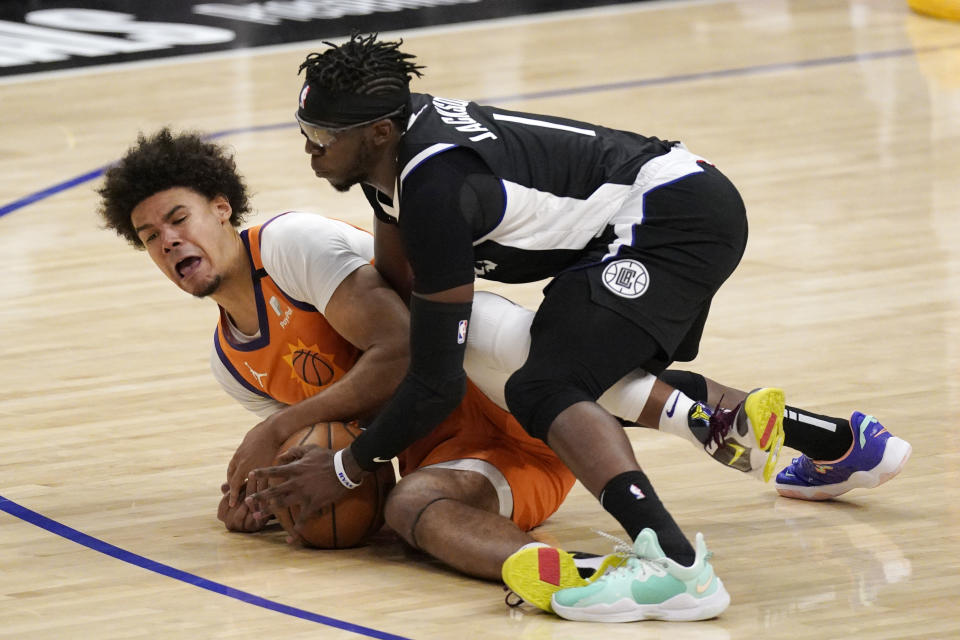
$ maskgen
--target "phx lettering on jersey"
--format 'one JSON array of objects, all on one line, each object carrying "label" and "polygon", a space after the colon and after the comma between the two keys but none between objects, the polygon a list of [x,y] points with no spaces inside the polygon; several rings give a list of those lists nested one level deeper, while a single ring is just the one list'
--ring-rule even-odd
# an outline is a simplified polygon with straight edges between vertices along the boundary
[{"label": "phx lettering on jersey", "polygon": [[499,138],[467,113],[468,101],[436,97],[432,100],[434,108],[445,124],[453,126],[459,131],[467,133],[475,132],[479,134],[469,138],[473,143],[486,139],[495,140]]}]

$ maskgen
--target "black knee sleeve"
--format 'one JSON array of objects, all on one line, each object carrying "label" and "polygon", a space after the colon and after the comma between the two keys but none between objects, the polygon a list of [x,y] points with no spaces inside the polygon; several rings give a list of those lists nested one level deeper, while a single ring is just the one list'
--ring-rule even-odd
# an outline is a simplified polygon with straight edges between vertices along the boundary
[{"label": "black knee sleeve", "polygon": [[703,376],[694,372],[670,369],[662,372],[657,377],[667,384],[677,389],[690,398],[696,401],[706,403],[708,400],[708,394],[706,382]]},{"label": "black knee sleeve", "polygon": [[581,401],[596,401],[594,397],[573,382],[566,382],[557,378],[538,374],[534,367],[526,365],[512,374],[505,386],[505,397],[509,410],[530,435],[545,441],[551,425],[559,414],[567,408]]}]

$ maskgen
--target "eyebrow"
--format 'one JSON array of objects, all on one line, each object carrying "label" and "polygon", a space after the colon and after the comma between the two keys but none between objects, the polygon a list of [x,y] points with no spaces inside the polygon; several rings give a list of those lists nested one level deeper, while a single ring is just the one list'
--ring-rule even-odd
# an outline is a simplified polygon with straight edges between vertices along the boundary
[{"label": "eyebrow", "polygon": [[[184,205],[180,204],[176,204],[167,214],[164,215],[163,220],[166,221],[170,219],[179,209],[184,208]],[[135,233],[139,233],[141,230],[154,226],[150,223],[148,223],[134,228]]]}]

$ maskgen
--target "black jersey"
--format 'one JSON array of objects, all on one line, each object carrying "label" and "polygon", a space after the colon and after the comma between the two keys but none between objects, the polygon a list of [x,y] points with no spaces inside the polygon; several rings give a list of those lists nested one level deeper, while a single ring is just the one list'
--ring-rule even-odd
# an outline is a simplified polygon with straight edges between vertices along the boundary
[{"label": "black jersey", "polygon": [[[504,282],[527,282],[550,277],[575,261],[583,248],[602,233],[626,198],[644,163],[668,152],[676,143],[563,118],[511,111],[460,100],[413,93],[411,117],[398,149],[399,177],[398,197],[394,203],[368,186],[364,190],[380,220],[404,226],[405,217],[450,216],[450,212],[419,201],[404,203],[405,184],[437,165],[429,160],[453,149],[468,149],[478,155],[496,180],[491,183],[502,192],[496,198],[479,198],[482,206],[465,214],[462,207],[454,206],[459,216],[468,216],[467,224],[473,246],[473,269],[477,276]],[[441,235],[445,220],[433,218],[431,225]],[[499,210],[491,211],[488,202],[499,202]],[[455,205],[462,198],[457,194],[451,200]],[[416,271],[417,257],[409,255]],[[439,243],[422,242],[425,248]]]}]

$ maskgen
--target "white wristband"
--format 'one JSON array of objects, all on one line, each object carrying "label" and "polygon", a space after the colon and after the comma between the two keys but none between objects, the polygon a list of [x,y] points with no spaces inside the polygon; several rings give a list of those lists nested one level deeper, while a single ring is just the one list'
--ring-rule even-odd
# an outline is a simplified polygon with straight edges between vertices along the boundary
[{"label": "white wristband", "polygon": [[334,458],[334,462],[335,472],[340,483],[345,487],[349,489],[354,489],[360,486],[362,482],[355,483],[348,477],[343,466],[342,459],[343,449],[336,451]]}]

